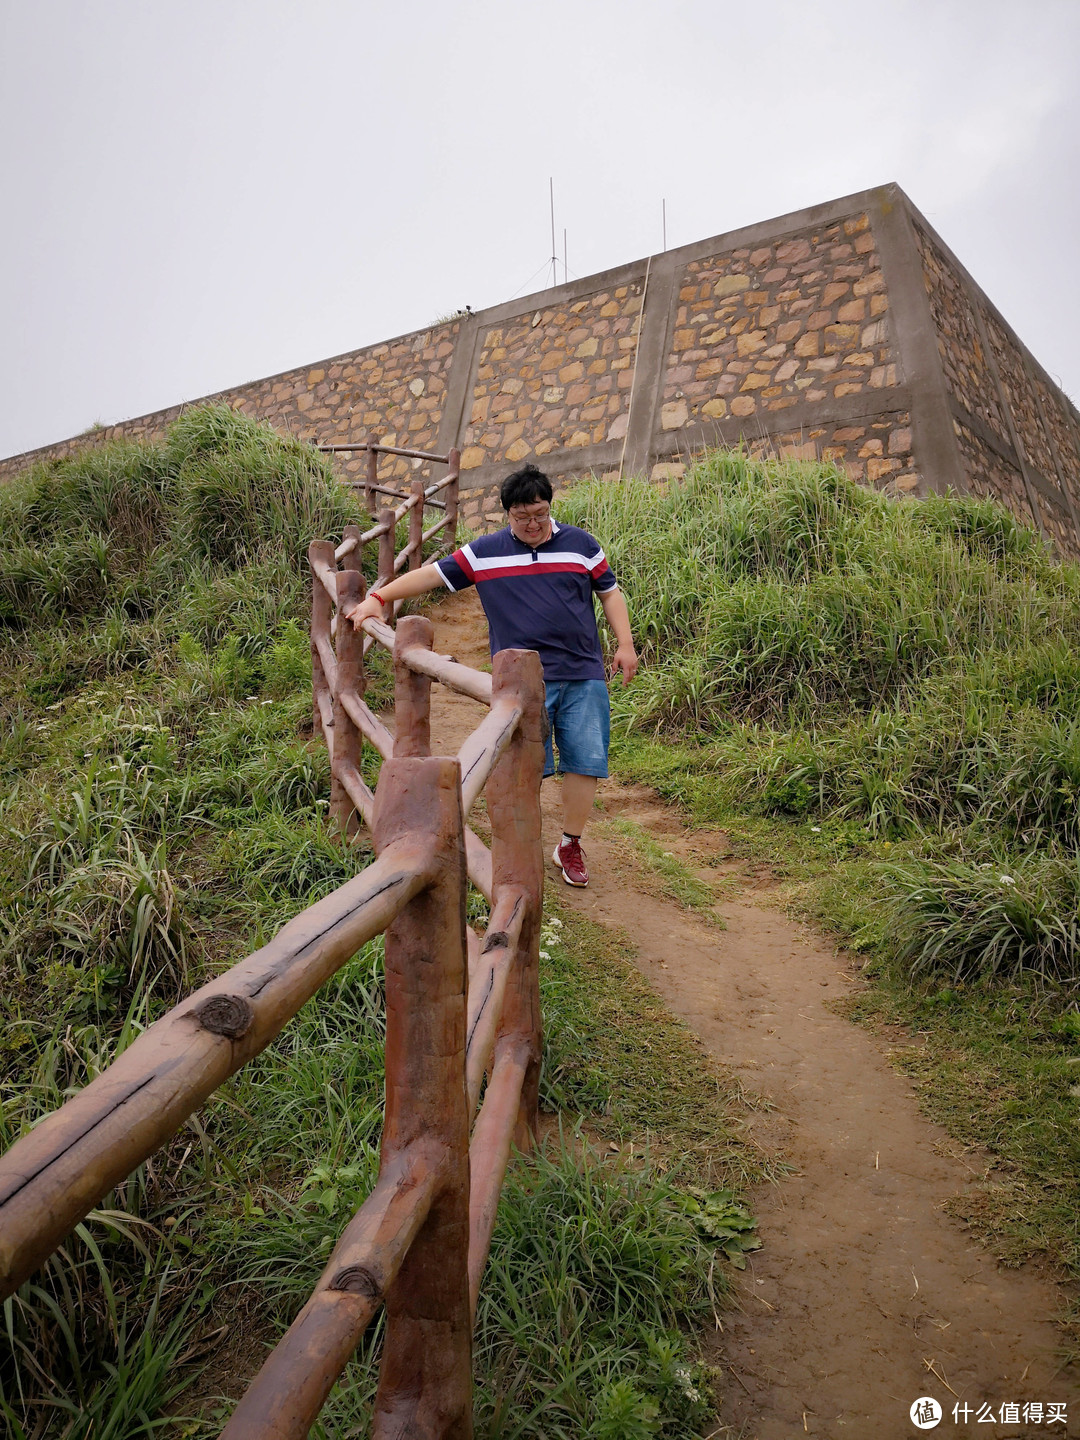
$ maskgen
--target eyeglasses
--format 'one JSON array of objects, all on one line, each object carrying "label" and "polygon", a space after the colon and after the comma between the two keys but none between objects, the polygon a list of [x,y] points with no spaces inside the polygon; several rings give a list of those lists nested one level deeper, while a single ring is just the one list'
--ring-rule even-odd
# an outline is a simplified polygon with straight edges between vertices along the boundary
[{"label": "eyeglasses", "polygon": [[550,511],[546,510],[542,513],[524,513],[511,509],[508,513],[511,520],[522,526],[539,525],[545,525],[550,519]]}]

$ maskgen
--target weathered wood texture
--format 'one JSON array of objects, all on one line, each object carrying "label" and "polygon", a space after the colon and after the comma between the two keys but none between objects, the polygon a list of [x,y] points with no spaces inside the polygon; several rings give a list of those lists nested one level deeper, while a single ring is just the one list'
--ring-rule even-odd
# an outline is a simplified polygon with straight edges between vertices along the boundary
[{"label": "weathered wood texture", "polygon": [[519,1150],[528,1150],[537,1131],[541,1030],[539,982],[539,932],[541,924],[544,870],[539,793],[544,763],[545,694],[541,662],[535,651],[508,650],[494,656],[493,685],[496,705],[508,700],[522,707],[519,725],[488,782],[486,794],[492,833],[493,899],[497,908],[503,892],[524,893],[525,905],[496,1044],[496,1061],[502,1042],[527,1042],[529,1057],[515,1137]]},{"label": "weathered wood texture", "polygon": [[374,444],[369,442],[366,470],[365,506],[371,516],[375,514],[378,465],[378,452]]},{"label": "weathered wood texture", "polygon": [[509,973],[515,958],[521,927],[526,913],[528,897],[523,889],[503,886],[497,904],[492,911],[484,940],[470,969],[466,1060],[466,1083],[471,1113],[477,1105],[484,1074],[489,1069]]},{"label": "weathered wood texture", "polygon": [[451,549],[456,542],[459,506],[460,460],[460,451],[454,447],[449,453],[448,461],[449,471],[447,478],[448,493],[446,499],[444,544]]},{"label": "weathered wood texture", "polygon": [[270,943],[203,987],[150,1027],[103,1073],[9,1148],[0,1160],[0,1298],[6,1297],[38,1266],[101,1198],[176,1132],[184,1121],[221,1083],[264,1048],[334,972],[389,923],[398,910],[431,881],[436,863],[427,835],[421,832],[385,849],[376,863],[288,923]]},{"label": "weathered wood texture", "polygon": [[490,1243],[499,1194],[512,1146],[526,1153],[534,1143],[538,1127],[538,1099],[542,1033],[539,986],[539,931],[542,917],[543,863],[539,793],[544,761],[544,686],[540,659],[534,651],[502,651],[493,658],[493,709],[510,702],[521,709],[521,719],[487,784],[487,807],[492,829],[493,916],[511,915],[516,934],[504,984],[505,991],[496,1031],[489,1084],[475,1128],[471,1150],[470,1293],[473,1308]]},{"label": "weathered wood texture", "polygon": [[[380,525],[386,527],[378,537],[377,585],[386,584],[395,574],[395,534],[397,519],[395,512],[390,509],[382,509],[378,516]],[[388,608],[384,605],[384,614]]]},{"label": "weathered wood texture", "polygon": [[222,1433],[223,1440],[304,1440],[332,1388],[379,1308],[411,1244],[426,1219],[441,1179],[439,1146],[425,1142],[405,1150],[382,1165],[376,1187],[341,1236],[311,1298],[258,1372]]},{"label": "weathered wood texture", "polygon": [[471,1317],[468,1286],[469,1179],[468,1125],[464,1079],[466,1009],[465,872],[459,767],[455,759],[395,758],[385,763],[376,806],[374,837],[378,854],[426,824],[440,863],[438,880],[400,912],[386,933],[386,1105],[382,1146],[386,1163],[414,1143],[438,1141],[444,1153],[443,1184],[386,1297],[387,1326],[373,1428],[374,1440],[468,1440],[472,1433],[471,1378]]},{"label": "weathered wood texture", "polygon": [[330,632],[332,600],[323,583],[318,567],[330,568],[334,566],[334,547],[327,542],[314,541],[309,547],[309,561],[313,574],[311,634],[311,653],[313,680],[313,728],[316,735],[322,734],[327,740],[328,750],[332,751],[332,735],[328,736],[327,731],[332,728],[332,697],[330,684],[323,665],[323,640],[326,647],[330,647]]},{"label": "weathered wood texture", "polygon": [[[363,638],[351,624],[343,623],[337,627],[334,693],[334,755],[332,766],[330,811],[342,833],[349,839],[358,831],[357,811],[363,817],[363,807],[356,804],[351,789],[342,782],[344,773],[359,775],[362,741],[361,731],[342,701],[347,694],[362,701],[365,685],[363,665]],[[344,558],[344,568],[337,573],[336,580],[338,614],[348,613],[364,599],[364,582],[359,568],[360,558],[358,548]],[[350,527],[357,538],[357,527]]]},{"label": "weathered wood texture", "polygon": [[413,484],[410,491],[413,507],[409,513],[408,560],[408,568],[411,572],[420,566],[424,531],[424,516],[423,511],[425,496],[425,487],[422,479],[417,479]]},{"label": "weathered wood texture", "polygon": [[433,625],[426,617],[410,616],[401,619],[396,628],[394,651],[395,695],[395,731],[393,751],[394,758],[430,755],[430,678],[414,669],[408,662],[409,652],[430,651],[433,641]]}]

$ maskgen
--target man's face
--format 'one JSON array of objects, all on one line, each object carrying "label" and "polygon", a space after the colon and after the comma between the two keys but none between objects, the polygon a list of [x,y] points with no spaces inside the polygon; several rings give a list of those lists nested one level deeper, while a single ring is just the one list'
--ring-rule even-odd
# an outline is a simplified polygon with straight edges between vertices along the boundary
[{"label": "man's face", "polygon": [[511,530],[515,537],[524,543],[535,546],[547,540],[551,533],[550,504],[544,500],[531,503],[512,506],[508,512],[508,517]]}]

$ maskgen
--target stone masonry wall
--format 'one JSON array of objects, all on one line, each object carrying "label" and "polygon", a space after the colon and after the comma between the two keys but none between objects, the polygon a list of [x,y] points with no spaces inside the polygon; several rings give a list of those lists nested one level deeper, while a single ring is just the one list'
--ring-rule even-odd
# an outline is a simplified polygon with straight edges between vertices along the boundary
[{"label": "stone masonry wall", "polygon": [[[805,418],[799,431],[776,436],[781,453],[835,460],[858,480],[904,492],[917,486],[908,415],[896,414],[887,434],[868,437],[868,424],[829,424],[832,401],[897,387],[903,377],[901,359],[889,317],[889,301],[869,217],[865,212],[754,247],[746,246],[689,262],[682,273],[662,395],[661,428],[675,433],[699,420],[737,418],[751,430],[755,423],[773,429],[773,417],[801,404]],[[869,410],[877,408],[877,397],[870,396]]]},{"label": "stone masonry wall", "polygon": [[1080,511],[1080,437],[1073,408],[1057,386],[1053,385],[963,269],[921,222],[913,226],[935,331],[954,430],[967,480],[973,494],[999,499],[1028,523],[1038,525],[1060,553],[1080,553],[1077,518]]},{"label": "stone masonry wall", "polygon": [[545,307],[483,332],[469,423],[464,430],[463,468],[474,468],[495,457],[512,463],[545,456],[555,450],[582,448],[625,436],[629,397],[635,374],[635,353],[641,308],[641,282],[601,290],[567,305]]},{"label": "stone masonry wall", "polygon": [[[503,522],[496,489],[510,468],[530,459],[540,464],[559,487],[590,471],[613,480],[624,472],[674,478],[708,445],[743,445],[753,453],[833,461],[857,480],[900,498],[955,488],[1000,499],[1026,523],[1036,523],[1061,553],[1080,554],[1080,424],[1077,413],[898,187],[886,186],[668,252],[481,312],[210,396],[303,439],[332,444],[376,438],[385,444],[445,452],[457,444],[462,450],[462,517],[475,530]],[[156,437],[181,410],[176,407],[0,462],[0,481],[30,464],[117,436]],[[401,485],[419,462],[382,456],[379,478]],[[344,477],[363,472],[360,455],[334,459]]]}]

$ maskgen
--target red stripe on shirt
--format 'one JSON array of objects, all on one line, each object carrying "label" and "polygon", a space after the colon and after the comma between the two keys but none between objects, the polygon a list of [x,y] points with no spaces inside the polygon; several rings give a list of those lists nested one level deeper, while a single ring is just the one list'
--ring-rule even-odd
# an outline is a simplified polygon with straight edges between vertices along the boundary
[{"label": "red stripe on shirt", "polygon": [[456,562],[466,575],[469,580],[475,583],[476,575],[472,565],[465,553],[464,549],[460,549],[453,553],[449,558]]},{"label": "red stripe on shirt", "polygon": [[520,565],[476,572],[475,583],[512,577],[543,574],[548,575],[555,573],[574,573],[581,574],[588,573],[583,565],[572,563],[555,563],[539,560]]}]

